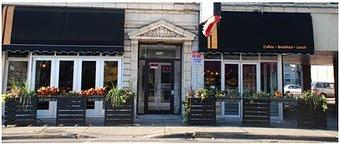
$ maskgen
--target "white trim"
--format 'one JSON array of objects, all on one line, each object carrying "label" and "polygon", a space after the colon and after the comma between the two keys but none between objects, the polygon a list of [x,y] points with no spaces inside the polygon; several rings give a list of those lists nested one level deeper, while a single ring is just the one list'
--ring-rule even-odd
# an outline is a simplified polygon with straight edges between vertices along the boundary
[{"label": "white trim", "polygon": [[8,77],[9,63],[11,61],[20,61],[27,62],[27,70],[26,81],[29,85],[29,65],[30,63],[28,58],[26,57],[7,57],[7,58],[4,62],[3,60],[4,64],[4,76],[2,82],[3,80],[3,85],[2,89],[4,93],[6,92],[7,88]]}]

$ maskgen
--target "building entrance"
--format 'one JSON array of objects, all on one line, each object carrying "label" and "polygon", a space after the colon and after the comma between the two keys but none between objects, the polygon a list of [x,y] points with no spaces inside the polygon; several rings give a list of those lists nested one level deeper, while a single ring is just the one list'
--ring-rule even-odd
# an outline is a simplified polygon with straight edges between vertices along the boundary
[{"label": "building entrance", "polygon": [[138,103],[138,114],[179,114],[180,110],[180,83],[181,71],[180,52],[181,48],[177,45],[150,45],[152,44],[142,45],[141,43],[139,51],[139,62]]}]

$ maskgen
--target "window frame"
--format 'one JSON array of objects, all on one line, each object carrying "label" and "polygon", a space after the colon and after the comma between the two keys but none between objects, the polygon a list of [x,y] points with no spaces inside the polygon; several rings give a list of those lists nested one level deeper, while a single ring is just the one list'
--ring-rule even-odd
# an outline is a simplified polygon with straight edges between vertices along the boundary
[{"label": "window frame", "polygon": [[73,91],[79,92],[81,89],[81,80],[82,76],[81,72],[82,68],[82,61],[95,61],[96,63],[96,72],[95,87],[103,87],[104,75],[104,62],[107,61],[117,61],[118,63],[117,85],[120,89],[122,86],[122,56],[108,56],[102,57],[104,56],[43,56],[37,55],[39,56],[32,56],[32,66],[31,70],[32,74],[30,81],[30,89],[33,90],[35,85],[36,62],[42,60],[51,61],[51,75],[50,86],[57,87],[59,86],[59,75],[60,61],[74,61],[73,82]]},{"label": "window frame", "polygon": [[7,89],[8,79],[8,75],[9,65],[10,61],[21,62],[27,62],[27,70],[26,79],[26,83],[29,83],[30,73],[29,74],[30,63],[28,57],[7,57],[6,62],[5,60],[4,76],[3,81],[3,85],[2,89],[3,93],[6,93]]}]

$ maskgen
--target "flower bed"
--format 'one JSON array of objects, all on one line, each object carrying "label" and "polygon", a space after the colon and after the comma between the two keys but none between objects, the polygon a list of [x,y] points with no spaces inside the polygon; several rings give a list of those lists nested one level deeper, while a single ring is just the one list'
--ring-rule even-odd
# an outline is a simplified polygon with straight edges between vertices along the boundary
[{"label": "flower bed", "polygon": [[126,124],[133,125],[134,121],[133,122],[134,118],[133,108],[134,106],[133,99],[128,100],[126,103],[118,105],[114,107],[112,105],[111,101],[108,99],[109,100],[105,101],[105,126],[120,125],[124,125]]},{"label": "flower bed", "polygon": [[215,98],[206,98],[204,99],[191,97],[187,99],[187,123],[190,125],[215,125],[216,123],[216,102]]},{"label": "flower bed", "polygon": [[298,101],[298,118],[297,122],[298,128],[316,128],[327,129],[327,111],[323,111],[321,107],[318,107],[314,108],[314,106],[303,101]]},{"label": "flower bed", "polygon": [[243,99],[243,112],[242,125],[245,126],[250,126],[269,127],[270,125],[270,99]]},{"label": "flower bed", "polygon": [[17,98],[8,98],[5,103],[5,123],[4,121],[5,126],[10,125],[25,126],[32,125],[36,125],[37,105],[37,101],[36,97],[32,97],[29,103],[23,104],[21,102],[19,97],[15,97]]},{"label": "flower bed", "polygon": [[318,96],[314,93],[310,91],[309,91],[302,93],[303,97],[298,99],[298,118],[297,120],[298,128],[318,128],[327,129],[327,102],[325,97],[319,96]]},{"label": "flower bed", "polygon": [[120,88],[114,87],[111,88],[106,95],[105,100],[105,124],[106,126],[117,125],[121,125],[128,124],[133,125],[134,115],[134,98],[135,94],[132,87],[132,82],[130,82],[128,87],[124,88]]},{"label": "flower bed", "polygon": [[248,91],[244,91],[243,94],[244,99],[243,100],[243,108],[242,125],[245,126],[267,127],[271,126],[270,125],[270,102],[271,104],[270,97],[273,95],[265,92]]},{"label": "flower bed", "polygon": [[86,97],[78,96],[58,96],[57,99],[57,114],[56,125],[59,126],[72,126],[76,125],[85,126],[86,124]]}]

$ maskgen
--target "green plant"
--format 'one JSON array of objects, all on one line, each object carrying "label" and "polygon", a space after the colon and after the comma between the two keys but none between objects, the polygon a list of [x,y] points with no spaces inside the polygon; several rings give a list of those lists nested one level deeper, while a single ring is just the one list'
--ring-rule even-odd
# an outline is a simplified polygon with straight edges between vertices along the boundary
[{"label": "green plant", "polygon": [[188,124],[189,120],[189,114],[190,110],[188,100],[187,100],[183,102],[184,108],[184,123],[187,124]]},{"label": "green plant", "polygon": [[314,106],[314,109],[318,108],[316,107],[321,107],[323,111],[326,111],[327,109],[327,101],[325,97],[323,96],[319,96],[315,93],[310,90],[306,91],[302,93],[302,97],[297,100],[304,101],[306,103],[311,105]]},{"label": "green plant", "polygon": [[10,89],[7,93],[3,95],[3,99],[4,101],[8,101],[11,98],[20,98],[20,104],[22,108],[24,108],[28,105],[32,103],[32,98],[36,97],[37,95],[35,91],[31,91],[28,86],[28,84],[23,82],[24,81],[15,80],[11,80],[9,81],[10,85]]},{"label": "green plant", "polygon": [[110,101],[112,105],[113,108],[115,108],[126,103],[131,100],[135,95],[135,94],[132,89],[132,83],[130,82],[128,87],[126,88],[121,89],[114,86],[109,90],[105,98],[106,101]]},{"label": "green plant", "polygon": [[257,92],[257,91],[248,90],[244,90],[243,94],[242,94],[244,98],[251,99],[268,99],[272,96],[270,95],[272,94],[268,93],[261,91]]},{"label": "green plant", "polygon": [[195,92],[195,96],[199,98],[201,98],[201,100],[204,100],[210,97],[213,97],[214,95],[215,94],[211,91],[205,88],[199,88],[201,89],[197,89]]},{"label": "green plant", "polygon": [[192,90],[192,86],[191,86],[187,88],[185,88],[186,92],[186,96],[187,98],[190,97],[194,97],[195,95],[195,93],[193,89]]},{"label": "green plant", "polygon": [[238,89],[229,89],[225,90],[225,93],[226,97],[231,98],[239,98],[240,97],[240,93],[239,93]]}]

